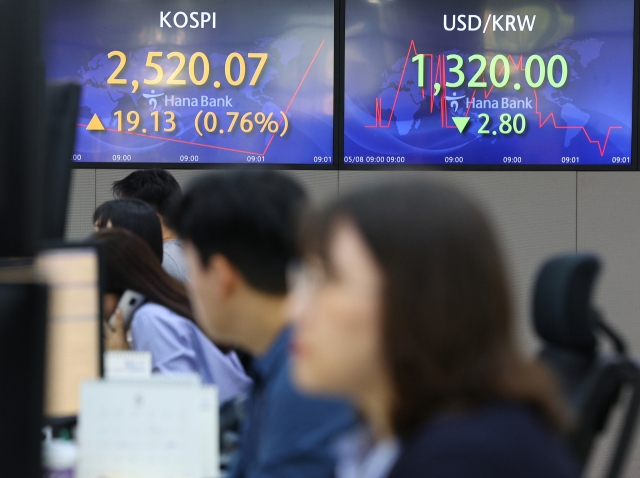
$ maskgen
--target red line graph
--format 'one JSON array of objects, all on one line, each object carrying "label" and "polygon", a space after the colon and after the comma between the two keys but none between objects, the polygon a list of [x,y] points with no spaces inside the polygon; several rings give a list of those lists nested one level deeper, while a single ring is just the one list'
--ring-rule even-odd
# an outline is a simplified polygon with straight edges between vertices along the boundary
[{"label": "red line graph", "polygon": [[[436,62],[433,54],[422,54],[425,58],[429,57],[429,91],[434,91],[434,83],[439,82],[441,86],[440,97],[441,123],[442,127],[448,129],[458,129],[455,125],[449,124],[448,109],[446,102],[446,59],[444,55],[439,55]],[[419,54],[413,39],[410,44],[398,84],[394,101],[386,125],[382,123],[383,107],[382,98],[376,98],[375,109],[375,125],[365,125],[365,128],[390,128],[397,104],[398,98],[403,85],[403,81],[410,58]],[[584,126],[557,125],[554,112],[549,113],[543,120],[543,114],[539,109],[537,90],[533,89],[535,100],[535,112],[539,118],[539,127],[542,128],[549,120],[555,129],[581,129],[589,143],[596,144],[600,154],[603,157],[613,129],[622,129],[622,126],[609,126],[604,142],[592,139]],[[513,65],[515,71],[523,70],[523,57],[521,54],[517,63],[512,55],[508,55],[508,59]],[[465,116],[468,117],[478,89],[474,89]],[[484,87],[484,97],[488,100],[494,89],[493,84],[488,90]],[[430,112],[433,112],[436,99],[432,93],[430,103]],[[497,76],[501,77],[504,72],[504,65]],[[425,88],[422,88],[422,97],[425,98]],[[483,75],[482,82],[486,81]]]},{"label": "red line graph", "polygon": [[[132,132],[122,131],[105,127],[105,131],[160,140],[162,141],[179,143],[207,148],[260,156],[265,156],[273,140],[277,133],[273,133],[271,138],[262,153],[258,152],[252,152],[219,146],[200,143],[146,134]],[[323,39],[308,67],[284,112],[286,114],[287,114],[300,90],[319,54],[324,45],[325,41]],[[86,128],[88,124],[77,124],[77,126]],[[285,118],[281,118],[279,124],[280,127]]]},{"label": "red line graph", "polygon": [[[303,77],[291,100],[283,113],[287,114],[304,81],[305,81],[309,72],[325,42],[323,39],[322,41]],[[275,136],[274,132],[262,155],[263,157],[269,148]],[[281,118],[279,124],[281,126],[284,119],[285,118]]]},{"label": "red line graph", "polygon": [[[234,152],[253,155],[262,155],[256,152],[251,152],[211,145],[170,138],[146,134],[123,131],[118,130],[109,128],[105,128],[105,131],[148,138],[161,140],[163,141],[172,142],[190,145],[203,147],[207,148],[224,150]],[[87,124],[77,124],[77,126],[82,127],[87,127]]]},{"label": "red line graph", "polygon": [[386,126],[382,125],[382,98],[376,98],[376,124],[372,126],[365,126],[365,128],[390,128],[392,118],[403,82],[404,77],[409,60],[411,57],[412,48],[415,54],[414,56],[418,54],[416,48],[415,43],[412,39],[409,48],[402,71],[391,112],[389,119]]},{"label": "red line graph", "polygon": [[584,127],[580,126],[568,126],[557,125],[556,122],[555,115],[551,112],[543,121],[542,117],[542,113],[538,109],[538,97],[537,93],[534,88],[535,103],[536,105],[536,112],[539,117],[539,125],[541,129],[551,118],[554,128],[559,129],[581,129],[590,143],[598,144],[597,145],[601,156],[604,156],[611,132],[614,129],[622,129],[622,126],[612,126],[608,128],[607,134],[604,143],[602,144],[598,141],[592,139]]}]

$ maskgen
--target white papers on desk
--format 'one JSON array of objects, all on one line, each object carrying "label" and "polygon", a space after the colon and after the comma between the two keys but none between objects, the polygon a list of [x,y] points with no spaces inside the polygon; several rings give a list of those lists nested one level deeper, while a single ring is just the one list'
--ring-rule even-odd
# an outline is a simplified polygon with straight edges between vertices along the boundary
[{"label": "white papers on desk", "polygon": [[127,380],[137,380],[150,378],[152,374],[152,356],[150,352],[146,351],[108,351],[104,353],[104,370],[106,379]]},{"label": "white papers on desk", "polygon": [[78,478],[217,478],[219,474],[219,447],[218,396],[216,387],[203,387],[198,380],[172,379],[165,377],[156,377],[147,380],[135,381],[96,381],[84,383],[82,387],[81,412],[79,419],[79,434],[80,456],[78,470]]}]

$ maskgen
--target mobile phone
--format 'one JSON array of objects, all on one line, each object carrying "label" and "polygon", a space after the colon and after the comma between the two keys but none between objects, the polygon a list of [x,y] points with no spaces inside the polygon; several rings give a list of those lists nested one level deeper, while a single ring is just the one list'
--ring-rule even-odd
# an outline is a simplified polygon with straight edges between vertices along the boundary
[{"label": "mobile phone", "polygon": [[[130,290],[126,290],[123,294],[119,301],[116,309],[121,311],[123,318],[123,324],[125,328],[128,328],[133,318],[135,312],[146,300],[145,296],[137,292]],[[109,326],[113,329],[115,329],[116,321],[115,312],[110,318],[108,322]]]}]

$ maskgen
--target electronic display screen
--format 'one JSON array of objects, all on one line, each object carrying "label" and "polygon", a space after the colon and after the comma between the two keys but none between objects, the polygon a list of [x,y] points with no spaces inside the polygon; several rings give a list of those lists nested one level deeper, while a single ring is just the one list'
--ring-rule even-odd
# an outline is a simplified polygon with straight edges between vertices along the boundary
[{"label": "electronic display screen", "polygon": [[51,0],[45,20],[44,48],[48,79],[75,79],[83,85],[75,152],[72,159],[75,163],[196,163],[254,163],[307,165],[333,164],[334,1],[328,0],[261,0],[223,0],[214,2],[201,0],[94,0]]},{"label": "electronic display screen", "polygon": [[637,16],[635,0],[528,0],[492,1],[346,0],[345,32],[344,165],[438,165],[518,167],[523,166],[549,166],[629,168],[634,163],[634,22]]}]

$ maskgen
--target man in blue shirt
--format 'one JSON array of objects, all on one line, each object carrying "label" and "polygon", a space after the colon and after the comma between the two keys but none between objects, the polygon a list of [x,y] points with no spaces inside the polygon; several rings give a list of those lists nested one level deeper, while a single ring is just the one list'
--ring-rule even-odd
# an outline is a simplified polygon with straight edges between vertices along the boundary
[{"label": "man in blue shirt", "polygon": [[286,270],[289,263],[296,258],[296,222],[305,202],[305,194],[299,185],[283,174],[272,172],[231,172],[209,176],[200,180],[189,189],[174,212],[172,224],[183,241],[189,276],[188,287],[199,325],[208,336],[217,341],[245,349],[256,357],[250,371],[255,383],[247,404],[246,417],[241,436],[239,456],[231,470],[231,478],[328,478],[334,472],[333,443],[336,436],[347,429],[354,421],[351,411],[341,402],[305,397],[294,389],[289,378],[288,363],[289,332],[286,311]]}]

